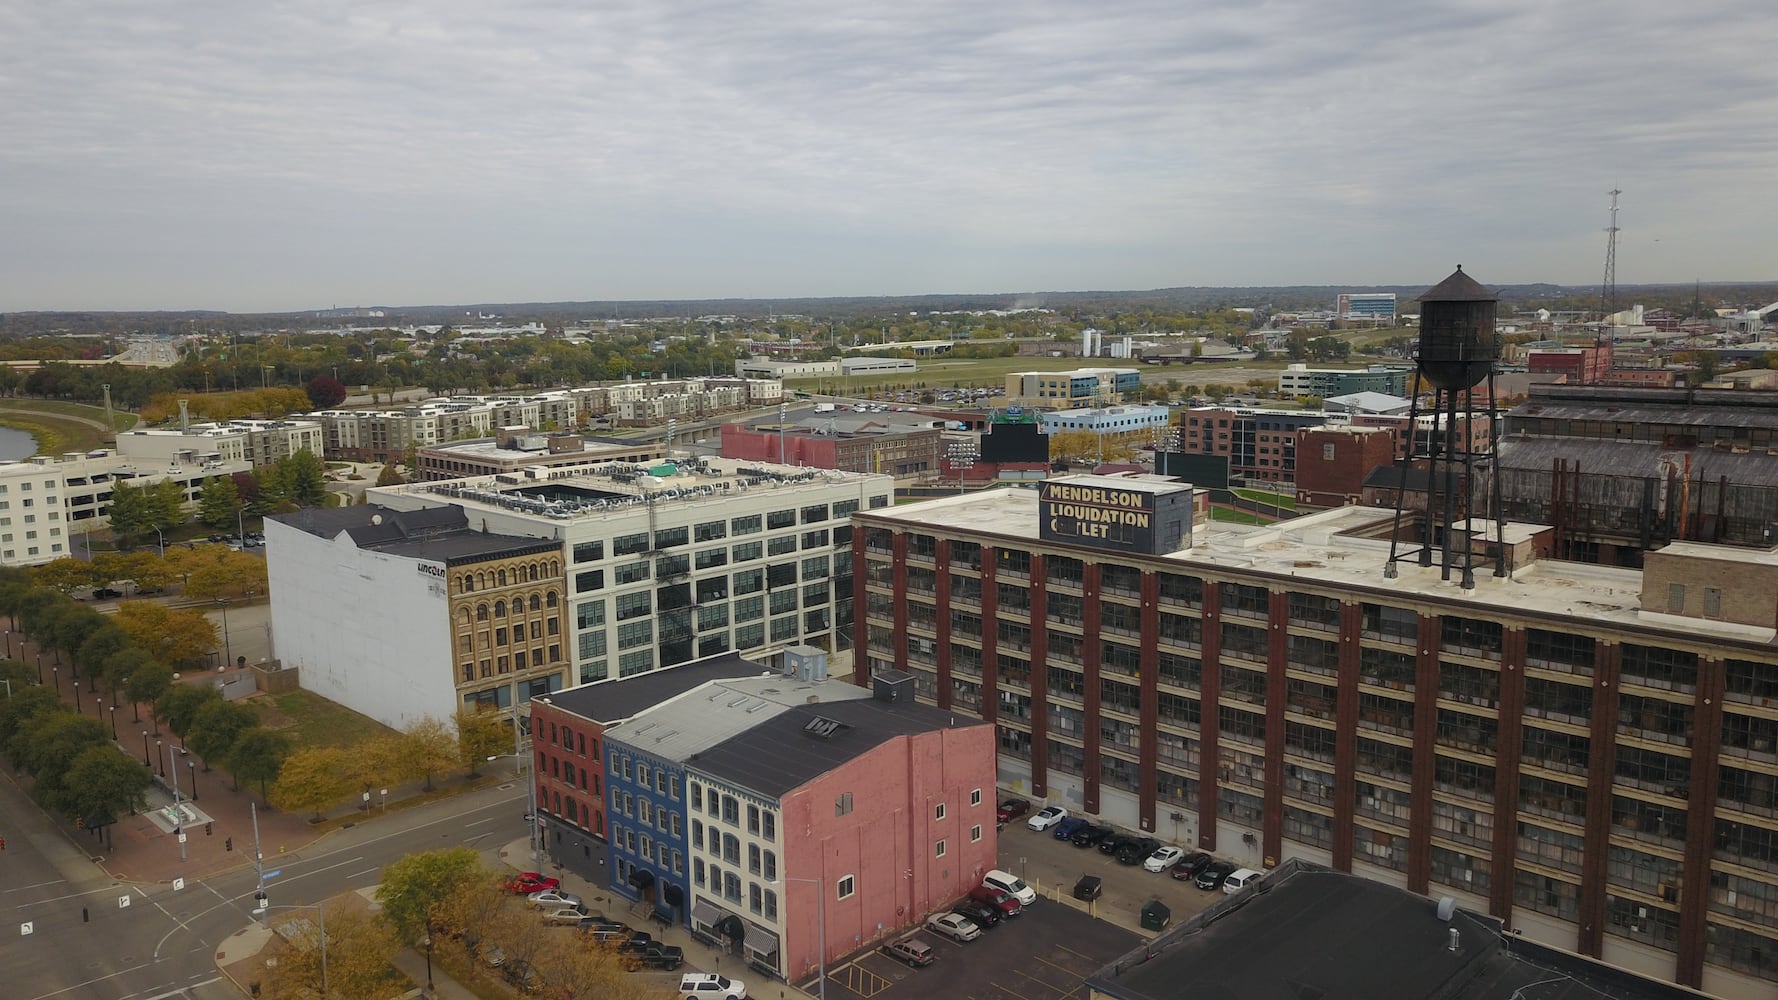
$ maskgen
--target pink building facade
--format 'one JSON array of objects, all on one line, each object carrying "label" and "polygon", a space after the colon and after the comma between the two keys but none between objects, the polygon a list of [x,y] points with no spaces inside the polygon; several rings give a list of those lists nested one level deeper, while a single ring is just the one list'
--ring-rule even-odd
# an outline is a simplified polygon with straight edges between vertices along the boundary
[{"label": "pink building facade", "polygon": [[[727,944],[757,970],[796,983],[816,973],[824,955],[827,964],[921,923],[928,914],[968,893],[996,863],[996,745],[992,726],[915,703],[910,688],[892,703],[877,699],[819,705],[786,713],[705,754],[686,772],[706,804],[706,849],[692,860],[704,863],[704,881],[693,885],[693,931],[713,941]],[[768,775],[754,761],[782,762],[807,755],[802,774]],[[772,879],[752,868],[753,850],[776,849],[779,870]],[[726,860],[708,849],[712,842],[736,849]],[[759,840],[768,813],[776,829],[770,841]],[[707,807],[713,796],[721,804],[713,817]],[[759,788],[774,781],[789,787]]]}]

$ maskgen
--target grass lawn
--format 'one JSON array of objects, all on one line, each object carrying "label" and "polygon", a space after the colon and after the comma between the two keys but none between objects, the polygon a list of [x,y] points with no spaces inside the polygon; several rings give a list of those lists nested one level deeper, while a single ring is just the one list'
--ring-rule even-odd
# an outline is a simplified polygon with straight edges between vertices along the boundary
[{"label": "grass lawn", "polygon": [[283,732],[298,746],[334,746],[347,747],[371,737],[388,734],[393,731],[375,721],[312,693],[301,689],[267,697],[257,697],[246,701],[260,716],[262,725],[275,731]]},{"label": "grass lawn", "polygon": [[114,409],[111,433],[104,430],[104,408],[62,401],[15,398],[0,401],[0,424],[32,434],[36,438],[38,454],[58,454],[95,449],[115,440],[115,431],[133,427],[138,419],[134,412]]},{"label": "grass lawn", "polygon": [[1296,503],[1294,496],[1262,490],[1246,488],[1234,488],[1230,491],[1237,496],[1261,505],[1292,511],[1296,511]]},{"label": "grass lawn", "polygon": [[1210,519],[1215,521],[1245,524],[1265,525],[1273,523],[1273,519],[1263,517],[1244,511],[1216,505],[1212,505],[1209,510]]}]

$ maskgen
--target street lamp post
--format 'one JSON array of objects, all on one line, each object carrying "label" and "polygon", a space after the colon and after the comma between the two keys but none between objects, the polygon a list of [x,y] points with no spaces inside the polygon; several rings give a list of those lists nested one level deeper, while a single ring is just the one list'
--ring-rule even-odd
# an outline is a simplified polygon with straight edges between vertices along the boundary
[{"label": "street lamp post", "polygon": [[163,745],[164,741],[160,739],[155,739],[156,751],[156,757],[158,766],[159,774],[163,779],[166,777],[165,760],[161,756],[160,751]]},{"label": "street lamp post", "polygon": [[159,540],[159,556],[164,559],[165,553],[165,543],[163,530],[158,525],[155,529]]},{"label": "street lamp post", "polygon": [[117,705],[113,703],[108,706],[108,712],[110,717],[111,727],[114,742],[118,741],[118,735],[116,719],[116,711]]},{"label": "street lamp post", "polygon": [[144,748],[144,765],[152,767],[148,744],[149,734],[148,730],[143,730],[142,733]]},{"label": "street lamp post", "polygon": [[778,881],[789,882],[801,882],[817,885],[818,896],[817,903],[817,915],[818,925],[817,929],[818,965],[818,1000],[825,1000],[825,917],[824,913],[825,901],[825,880],[823,875],[810,878],[802,877],[780,876],[778,880],[767,884],[774,884]]},{"label": "street lamp post", "polygon": [[[43,667],[42,662],[41,651],[37,655],[37,663],[39,678],[39,684],[41,685],[42,681]],[[22,658],[24,650],[24,641],[22,637],[20,654]]]},{"label": "street lamp post", "polygon": [[198,793],[196,788],[195,771],[195,761],[188,761],[188,775],[191,792],[191,800],[194,802],[198,801]]},{"label": "street lamp post", "polygon": [[72,681],[74,699],[76,703],[77,713],[81,711],[80,686],[79,680]]},{"label": "street lamp post", "polygon": [[[181,796],[177,778],[177,762],[173,761],[172,781],[175,798],[175,813],[178,817],[175,828],[175,835],[178,840],[181,862],[187,861],[187,856],[183,828],[184,815],[181,807]],[[167,749],[167,755],[170,759],[173,754],[173,748],[169,745]]]},{"label": "street lamp post", "polygon": [[219,598],[217,602],[222,611],[224,631],[226,666],[233,665],[232,650],[229,634],[227,612],[229,601],[225,598]]}]

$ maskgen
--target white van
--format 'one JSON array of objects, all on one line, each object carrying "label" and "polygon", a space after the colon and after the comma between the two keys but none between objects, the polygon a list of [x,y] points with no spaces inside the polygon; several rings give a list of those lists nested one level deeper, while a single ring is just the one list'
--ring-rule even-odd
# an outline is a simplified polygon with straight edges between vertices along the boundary
[{"label": "white van", "polygon": [[1227,894],[1233,894],[1253,885],[1262,878],[1264,873],[1250,868],[1240,868],[1228,875],[1223,885],[1223,891]]},{"label": "white van", "polygon": [[1034,890],[1019,878],[1001,870],[989,870],[983,877],[982,885],[1004,892],[1018,900],[1022,906],[1032,905],[1037,898]]}]

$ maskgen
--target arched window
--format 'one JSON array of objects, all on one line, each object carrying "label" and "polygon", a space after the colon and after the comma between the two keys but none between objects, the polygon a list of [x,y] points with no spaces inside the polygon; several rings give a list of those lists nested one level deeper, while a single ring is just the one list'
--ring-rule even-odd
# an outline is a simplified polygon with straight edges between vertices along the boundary
[{"label": "arched window", "polygon": [[477,606],[476,617],[478,621],[487,621],[489,617],[489,606],[484,603]]},{"label": "arched window", "polygon": [[539,578],[539,570],[537,564],[531,564],[529,567],[529,581],[536,582]]},{"label": "arched window", "polygon": [[466,606],[461,609],[462,622],[467,625],[471,620],[471,610]]},{"label": "arched window", "polygon": [[506,572],[503,568],[497,571],[497,586],[505,586],[507,582],[506,576],[507,576]]},{"label": "arched window", "polygon": [[500,600],[495,603],[493,612],[496,617],[505,617],[507,612],[507,607],[504,600]]},{"label": "arched window", "polygon": [[529,609],[532,611],[540,611],[542,602],[538,594],[533,593],[529,599]]},{"label": "arched window", "polygon": [[558,597],[555,591],[551,590],[547,592],[545,603],[548,608],[554,608],[558,606]]}]

